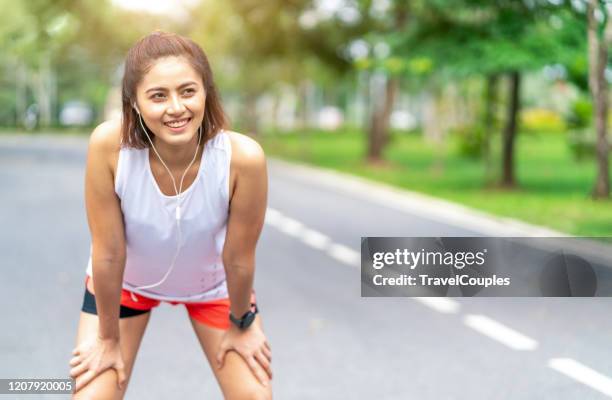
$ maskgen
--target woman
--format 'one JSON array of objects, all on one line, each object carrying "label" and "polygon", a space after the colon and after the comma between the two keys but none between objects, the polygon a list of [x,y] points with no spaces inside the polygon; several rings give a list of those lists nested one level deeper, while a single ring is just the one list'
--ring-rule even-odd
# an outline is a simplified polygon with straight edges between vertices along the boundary
[{"label": "woman", "polygon": [[163,301],[185,305],[195,332],[225,397],[231,399],[271,398],[271,351],[263,332],[252,286],[256,244],[263,225],[267,198],[267,177],[265,157],[260,146],[247,136],[225,130],[226,121],[207,58],[201,48],[191,40],[174,34],[155,32],[137,42],[127,54],[122,89],[122,120],[105,122],[94,130],[89,143],[85,188],[87,215],[92,238],[92,250],[85,283],[85,297],[78,327],[77,344],[70,362],[72,377],[76,379],[76,398],[123,398],[151,309]]}]

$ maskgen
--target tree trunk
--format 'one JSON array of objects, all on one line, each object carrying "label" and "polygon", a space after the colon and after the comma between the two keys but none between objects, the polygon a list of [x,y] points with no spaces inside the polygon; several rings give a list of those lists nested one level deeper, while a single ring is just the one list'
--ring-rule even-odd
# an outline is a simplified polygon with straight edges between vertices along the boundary
[{"label": "tree trunk", "polygon": [[[399,77],[395,76],[387,76],[384,97],[384,103],[380,106],[375,98],[371,122],[368,136],[369,140],[368,157],[370,161],[377,162],[381,160],[383,150],[389,140],[389,119],[392,112],[397,91],[399,90]],[[409,11],[409,6],[407,2],[396,2],[393,7],[394,21],[394,27],[399,32],[403,30],[407,22]]]},{"label": "tree trunk", "polygon": [[598,30],[598,23],[595,17],[595,9],[599,7],[599,0],[589,0],[587,14],[588,22],[589,73],[589,85],[594,107],[594,124],[597,135],[597,143],[596,147],[597,159],[597,175],[595,185],[592,193],[594,198],[609,198],[610,194],[609,169],[609,145],[607,139],[607,114],[608,110],[607,83],[605,77],[605,71],[608,53],[607,48],[612,42],[612,29],[611,16],[608,15],[606,27],[604,28],[603,37],[599,37]]},{"label": "tree trunk", "polygon": [[282,92],[278,93],[278,92],[273,94],[273,100],[271,113],[272,115],[271,121],[272,119],[272,130],[277,131],[280,125],[279,122],[279,116],[280,104],[284,93]]},{"label": "tree trunk", "polygon": [[297,125],[299,129],[304,129],[309,126],[308,109],[308,81],[301,81],[298,86],[297,92],[298,90],[297,120]]},{"label": "tree trunk", "polygon": [[388,142],[389,119],[393,108],[394,102],[399,86],[399,78],[395,77],[387,79],[385,86],[385,91],[382,104],[375,104],[373,112],[368,136],[369,140],[368,153],[368,159],[372,162],[381,162],[383,149]]},{"label": "tree trunk", "polygon": [[52,90],[50,86],[51,84],[51,72],[49,56],[47,53],[42,56],[40,67],[39,65],[38,98],[40,117],[40,127],[49,127],[52,122],[51,99]]},{"label": "tree trunk", "polygon": [[22,128],[24,127],[25,115],[27,107],[27,68],[21,61],[17,61],[16,74],[16,90],[15,94],[16,98],[16,113],[15,118],[16,126]]},{"label": "tree trunk", "polygon": [[243,119],[247,133],[254,135],[258,135],[258,122],[256,106],[257,100],[257,95],[253,93],[247,93],[246,95],[244,107],[243,112]]},{"label": "tree trunk", "polygon": [[485,94],[484,126],[483,125],[482,151],[485,167],[485,172],[489,178],[493,169],[491,159],[491,138],[496,127],[495,120],[495,116],[497,100],[497,92],[498,74],[491,74],[487,76]]},{"label": "tree trunk", "polygon": [[442,109],[442,103],[441,99],[442,95],[441,89],[437,86],[432,86],[430,90],[427,92],[423,101],[423,132],[425,140],[434,144],[437,145],[442,141],[442,124],[440,115],[444,115]]},{"label": "tree trunk", "polygon": [[516,187],[514,164],[514,146],[518,125],[518,115],[520,108],[520,71],[511,71],[509,78],[509,85],[510,95],[508,103],[507,119],[503,134],[502,163],[502,176],[501,185],[508,188]]}]

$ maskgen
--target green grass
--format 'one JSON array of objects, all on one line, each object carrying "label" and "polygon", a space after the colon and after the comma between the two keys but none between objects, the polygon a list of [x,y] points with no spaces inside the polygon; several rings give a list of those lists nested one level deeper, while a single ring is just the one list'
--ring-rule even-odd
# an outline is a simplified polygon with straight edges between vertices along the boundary
[{"label": "green grass", "polygon": [[[258,138],[269,155],[288,160],[292,160],[349,173],[410,190],[420,192],[459,203],[501,216],[511,217],[579,236],[612,236],[612,200],[594,201],[589,197],[595,178],[595,160],[575,161],[568,147],[565,134],[519,134],[516,145],[516,173],[518,188],[510,191],[497,187],[482,161],[460,156],[457,151],[457,143],[451,138],[445,146],[438,146],[425,142],[419,134],[396,134],[387,148],[384,165],[372,165],[365,162],[366,143],[363,135],[353,130],[339,133],[313,132],[273,134]],[[498,168],[499,160],[493,160],[494,166]]]}]

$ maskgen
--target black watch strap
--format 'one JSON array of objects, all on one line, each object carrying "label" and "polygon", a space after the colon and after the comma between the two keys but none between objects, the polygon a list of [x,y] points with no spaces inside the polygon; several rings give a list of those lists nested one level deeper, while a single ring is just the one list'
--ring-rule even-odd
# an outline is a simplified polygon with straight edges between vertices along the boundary
[{"label": "black watch strap", "polygon": [[257,306],[255,303],[251,303],[251,310],[247,311],[241,318],[237,318],[230,312],[229,318],[232,323],[242,330],[246,329],[254,322],[255,316],[259,311]]}]

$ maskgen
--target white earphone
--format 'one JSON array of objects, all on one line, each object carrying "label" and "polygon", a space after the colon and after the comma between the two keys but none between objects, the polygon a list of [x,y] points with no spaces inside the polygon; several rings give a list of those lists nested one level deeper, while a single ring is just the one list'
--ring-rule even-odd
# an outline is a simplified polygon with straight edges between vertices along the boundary
[{"label": "white earphone", "polygon": [[[139,117],[139,122],[153,149],[164,167],[170,176],[175,190],[176,196],[175,221],[176,219],[178,233],[177,248],[168,271],[160,281],[154,284],[135,287],[135,289],[145,289],[158,286],[164,282],[169,275],[173,268],[181,248],[182,243],[182,235],[180,223],[181,219],[181,192],[184,178],[187,172],[194,162],[197,157],[197,153],[201,142],[201,125],[198,129],[198,142],[194,156],[192,160],[183,173],[178,190],[177,189],[175,180],[171,172],[157,151],[149,134],[143,122],[141,114],[135,102],[134,101],[133,106]],[[131,295],[132,299],[137,302],[138,301],[132,292]]]}]

